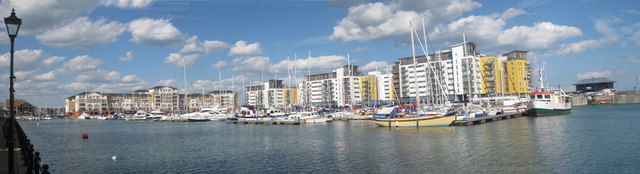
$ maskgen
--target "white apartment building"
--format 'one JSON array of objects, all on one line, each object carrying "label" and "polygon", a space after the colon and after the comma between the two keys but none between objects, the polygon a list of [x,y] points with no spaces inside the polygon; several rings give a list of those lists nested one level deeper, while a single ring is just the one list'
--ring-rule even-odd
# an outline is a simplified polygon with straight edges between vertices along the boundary
[{"label": "white apartment building", "polygon": [[[412,99],[419,95],[422,102],[436,102],[445,96],[456,96],[460,100],[464,99],[470,95],[477,95],[481,93],[482,86],[479,56],[475,51],[476,44],[472,42],[467,42],[466,45],[461,43],[452,46],[452,50],[439,51],[428,56],[420,55],[415,57],[417,64],[413,63],[413,57],[409,57],[399,58],[400,61],[396,63],[400,82],[399,93],[402,98],[408,98]],[[466,48],[466,53],[463,48]]]},{"label": "white apartment building", "polygon": [[361,102],[360,81],[359,75],[361,74],[357,70],[358,66],[354,65],[351,65],[351,72],[349,66],[345,65],[328,73],[316,74],[305,77],[303,83],[299,84],[298,89],[299,89],[298,96],[299,105],[304,106],[308,106],[310,105],[318,107],[336,107],[346,105],[356,105]]},{"label": "white apartment building", "polygon": [[285,95],[284,91],[283,80],[270,80],[258,85],[246,87],[247,103],[248,105],[269,108],[277,108],[284,107],[285,103]]}]

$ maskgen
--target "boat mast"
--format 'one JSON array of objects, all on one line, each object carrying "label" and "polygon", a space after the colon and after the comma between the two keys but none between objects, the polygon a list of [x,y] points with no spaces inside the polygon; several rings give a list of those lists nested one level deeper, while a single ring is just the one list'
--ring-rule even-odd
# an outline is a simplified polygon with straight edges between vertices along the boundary
[{"label": "boat mast", "polygon": [[[297,54],[298,53],[294,52],[294,62],[295,62],[293,67],[294,81],[296,77],[297,79]],[[296,88],[296,101],[299,102],[298,99],[299,99],[298,96],[298,88]],[[300,103],[295,103],[298,104]],[[294,82],[295,84],[295,81]],[[292,109],[293,111],[293,108]]]},{"label": "boat mast", "polygon": [[539,75],[540,91],[544,91],[544,87],[543,76],[542,72],[544,67],[542,66],[544,65],[541,65],[538,70],[539,74]]},{"label": "boat mast", "polygon": [[[350,93],[349,92],[351,72],[350,65],[350,56],[348,52],[347,57],[348,59],[347,68],[349,68],[348,73],[347,85],[346,85],[344,101],[343,100],[344,105],[343,103],[343,108],[346,107],[346,103],[349,98],[350,97],[348,97]],[[352,112],[353,110],[353,106],[351,106]]]},{"label": "boat mast", "polygon": [[463,58],[466,58],[466,62],[467,68],[466,67],[467,72],[468,88],[467,88],[469,92],[469,96],[468,97],[469,103],[473,103],[472,98],[473,98],[472,95],[473,95],[471,89],[471,83],[472,79],[471,78],[470,63],[470,58],[467,58],[467,51],[466,46],[466,35],[463,31]]},{"label": "boat mast", "polygon": [[288,90],[288,94],[289,98],[288,99],[289,107],[290,109],[292,104],[291,101],[291,73],[290,74],[291,69],[290,64],[290,59],[288,55],[287,58],[287,71],[288,81],[288,85],[289,89]]},{"label": "boat mast", "polygon": [[417,68],[417,63],[415,54],[414,35],[414,29],[412,21],[410,21],[410,27],[411,41],[412,53],[414,68],[413,66],[413,71],[412,75],[414,75],[414,79],[413,77],[414,83],[414,89],[416,93],[415,97],[416,109],[416,113],[419,115],[420,97],[418,93],[417,82],[417,74],[416,76]]},{"label": "boat mast", "polygon": [[185,89],[184,107],[185,114],[187,110],[188,89],[186,75],[186,65],[184,55],[183,58],[183,69]]},{"label": "boat mast", "polygon": [[309,111],[311,110],[312,102],[310,96],[310,89],[308,89],[312,86],[308,85],[310,84],[310,79],[311,75],[310,70],[310,50],[308,50],[307,66],[308,70],[308,79],[307,83],[308,83],[306,94],[307,92],[307,96],[309,107]]},{"label": "boat mast", "polygon": [[219,88],[218,95],[220,100],[219,103],[219,107],[223,107],[223,103],[222,100],[223,96],[221,95],[223,95],[222,91],[222,87],[221,72],[219,68],[219,81],[218,90]]},{"label": "boat mast", "polygon": [[428,96],[432,106],[433,106],[434,102],[433,97],[433,91],[432,87],[433,87],[431,84],[427,84],[427,82],[431,82],[431,76],[428,75],[429,73],[426,66],[428,65],[430,66],[429,56],[428,45],[427,41],[425,25],[424,20],[424,15],[421,16],[424,43],[425,58],[427,61],[427,65],[425,65],[425,75],[426,79],[425,84],[425,89],[428,85],[429,92],[430,93],[426,94]]},{"label": "boat mast", "polygon": [[202,108],[200,108],[201,110],[204,106],[204,88],[202,88],[202,98],[200,107]]},{"label": "boat mast", "polygon": [[[232,95],[235,95],[236,94],[234,74],[232,74],[232,80],[231,78],[232,82]],[[237,100],[234,100],[232,107],[235,112],[236,104],[238,103],[234,102]]]}]

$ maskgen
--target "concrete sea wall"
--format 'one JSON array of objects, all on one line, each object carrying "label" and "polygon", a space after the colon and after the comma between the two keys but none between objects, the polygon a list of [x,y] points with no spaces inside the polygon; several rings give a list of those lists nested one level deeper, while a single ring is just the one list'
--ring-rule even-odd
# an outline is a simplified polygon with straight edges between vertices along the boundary
[{"label": "concrete sea wall", "polygon": [[601,104],[601,102],[607,102],[611,104],[635,104],[640,103],[640,93],[629,93],[625,94],[619,94],[611,96],[571,96],[572,106],[576,106],[595,105]]}]

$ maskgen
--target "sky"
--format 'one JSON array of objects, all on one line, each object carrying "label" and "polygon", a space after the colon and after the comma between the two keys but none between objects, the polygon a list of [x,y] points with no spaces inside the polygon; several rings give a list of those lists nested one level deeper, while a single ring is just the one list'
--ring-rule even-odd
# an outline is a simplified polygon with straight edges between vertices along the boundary
[{"label": "sky", "polygon": [[[412,56],[408,22],[412,20],[419,33],[425,25],[430,52],[449,49],[451,45],[462,42],[462,32],[466,33],[466,39],[478,44],[477,51],[486,55],[497,55],[513,50],[528,50],[529,62],[544,66],[544,75],[549,85],[573,91],[573,83],[585,78],[605,77],[615,81],[617,91],[634,90],[640,73],[640,1],[568,0],[562,1],[540,0],[508,1],[454,0],[398,0],[376,1],[348,0],[239,0],[38,0],[2,0],[0,4],[0,14],[9,17],[12,7],[23,21],[15,43],[16,98],[24,99],[40,107],[63,107],[65,98],[86,91],[113,93],[127,93],[160,85],[169,85],[190,93],[223,89],[241,91],[241,87],[271,79],[286,79],[285,84],[300,82],[306,73],[324,73],[347,63],[347,57],[364,72],[379,70],[385,72],[398,58]],[[0,78],[4,83],[0,87],[0,99],[9,99],[9,79],[10,43],[7,37],[0,37]]]}]

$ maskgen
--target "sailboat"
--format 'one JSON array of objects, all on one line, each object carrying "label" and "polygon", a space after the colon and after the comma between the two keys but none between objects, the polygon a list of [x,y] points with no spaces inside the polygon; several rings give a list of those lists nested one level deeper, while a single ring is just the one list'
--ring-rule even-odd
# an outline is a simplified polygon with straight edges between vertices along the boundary
[{"label": "sailboat", "polygon": [[[417,111],[416,116],[412,117],[400,118],[395,118],[389,114],[389,116],[385,118],[374,118],[373,120],[374,124],[383,127],[434,127],[449,126],[453,122],[454,118],[453,114],[446,114],[442,113],[437,115],[423,115],[419,113],[422,112],[420,105],[420,98],[417,87],[417,79],[414,86],[416,93],[416,103]],[[412,45],[413,61],[414,67],[413,69],[415,75],[417,64],[415,53],[414,42],[414,30],[413,24],[414,23],[410,22],[410,30]],[[429,56],[426,53],[425,56]],[[426,39],[425,44],[426,46]]]},{"label": "sailboat", "polygon": [[567,114],[571,113],[571,102],[568,95],[564,93],[561,89],[553,90],[545,90],[542,77],[542,72],[543,68],[538,68],[539,76],[540,90],[538,91],[529,93],[530,101],[527,106],[528,110],[526,111],[525,115],[532,116],[543,116],[560,115]]}]

